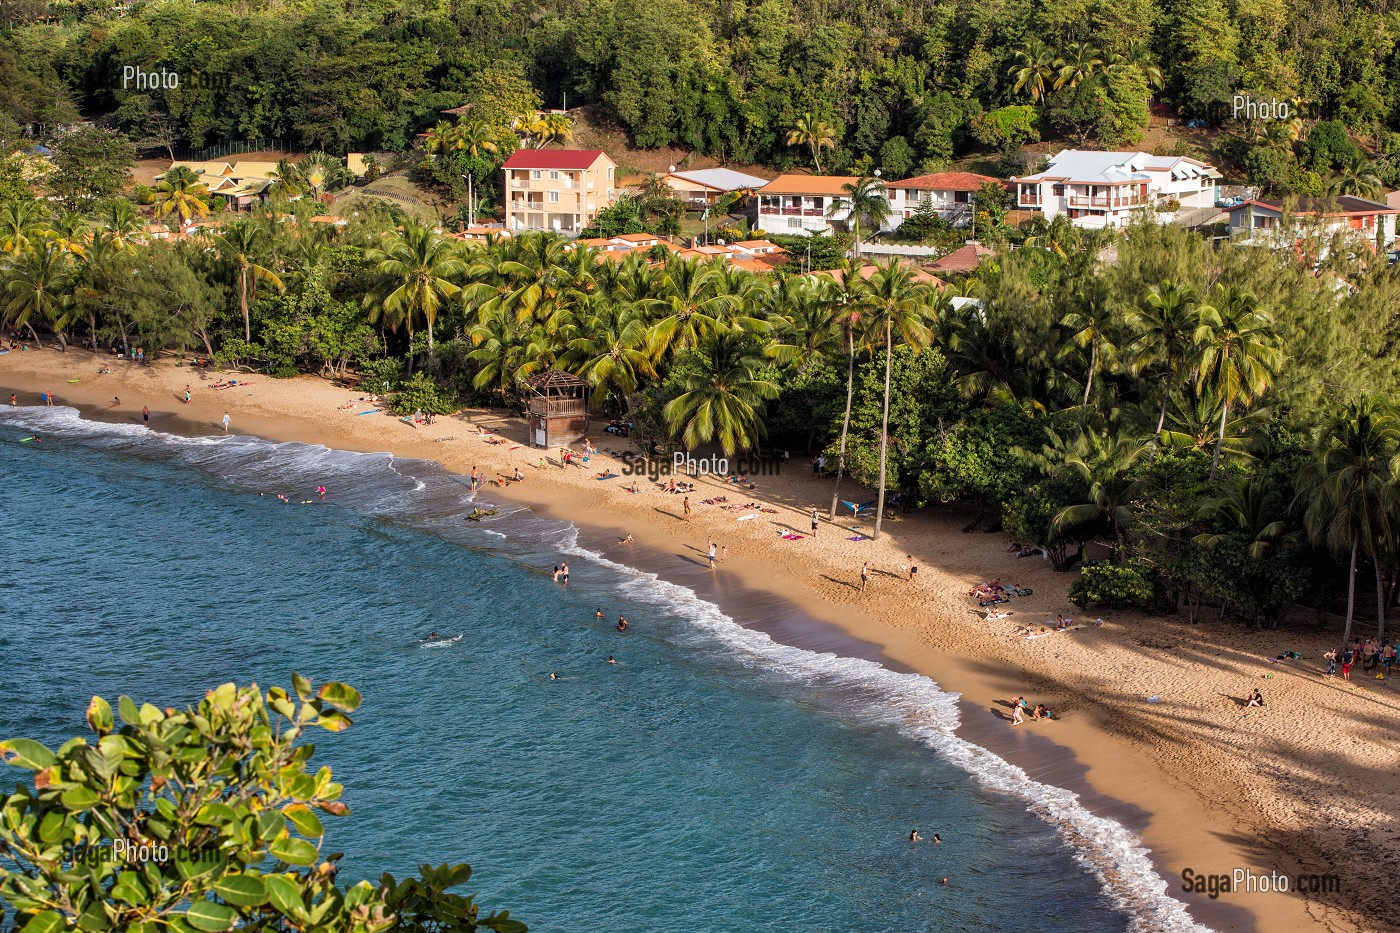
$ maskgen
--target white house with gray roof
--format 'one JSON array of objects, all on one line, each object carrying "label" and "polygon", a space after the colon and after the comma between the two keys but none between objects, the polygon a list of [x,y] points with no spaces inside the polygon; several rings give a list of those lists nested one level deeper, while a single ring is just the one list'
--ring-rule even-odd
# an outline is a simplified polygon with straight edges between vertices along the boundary
[{"label": "white house with gray roof", "polygon": [[1214,207],[1216,199],[1216,180],[1222,176],[1214,167],[1189,157],[1155,156],[1144,152],[1065,150],[1052,157],[1045,171],[1012,180],[1018,209],[1040,210],[1048,220],[1066,213],[1076,225],[1089,228],[1126,226],[1134,215],[1147,211],[1150,218],[1170,223],[1174,214],[1161,211],[1169,202],[1178,202],[1181,208]]},{"label": "white house with gray roof", "polygon": [[676,196],[685,202],[689,208],[700,210],[712,205],[723,195],[740,190],[754,190],[766,184],[768,180],[725,168],[714,168],[690,171],[671,171],[661,179],[676,192]]}]

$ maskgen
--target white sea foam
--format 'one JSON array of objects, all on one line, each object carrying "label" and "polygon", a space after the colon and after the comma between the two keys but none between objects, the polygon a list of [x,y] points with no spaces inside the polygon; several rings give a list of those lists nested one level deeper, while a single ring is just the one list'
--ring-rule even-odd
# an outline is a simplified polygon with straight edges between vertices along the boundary
[{"label": "white sea foam", "polygon": [[1132,929],[1138,933],[1210,933],[1209,928],[1191,919],[1185,904],[1169,895],[1167,882],[1157,873],[1139,837],[1117,822],[1091,813],[1070,790],[1034,781],[1024,770],[953,733],[959,725],[958,694],[943,691],[927,676],[894,672],[873,661],[814,652],[779,643],[763,632],[745,627],[688,588],[616,562],[577,545],[577,530],[561,544],[560,550],[621,572],[630,578],[628,597],[685,615],[694,626],[724,642],[740,659],[777,677],[843,690],[868,705],[866,713],[871,719],[893,721],[902,732],[930,747],[941,757],[972,775],[984,787],[1025,801],[1027,809],[1057,829],[1078,859],[1098,878],[1106,895],[1133,918]]}]

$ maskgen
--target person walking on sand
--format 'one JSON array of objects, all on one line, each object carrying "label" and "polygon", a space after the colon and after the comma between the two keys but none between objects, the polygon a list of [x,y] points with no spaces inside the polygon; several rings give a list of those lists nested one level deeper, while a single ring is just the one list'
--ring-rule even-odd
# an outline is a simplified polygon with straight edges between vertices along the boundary
[{"label": "person walking on sand", "polygon": [[148,428],[150,420],[150,411],[149,406],[143,406],[142,413],[142,418],[144,426]]},{"label": "person walking on sand", "polygon": [[683,498],[683,510],[684,520],[688,522],[691,521],[692,510],[689,498],[687,496]]},{"label": "person walking on sand", "polygon": [[710,540],[708,547],[708,554],[709,568],[713,571],[716,567],[716,559],[717,547],[714,541]]},{"label": "person walking on sand", "polygon": [[229,432],[230,422],[230,416],[227,411],[223,414],[222,425],[223,433],[227,434]]},{"label": "person walking on sand", "polygon": [[45,402],[47,407],[52,407],[54,404],[55,398],[51,391],[47,391],[49,392],[44,393],[45,397]]},{"label": "person walking on sand", "polygon": [[811,529],[811,533],[814,538],[818,536],[819,524],[818,510],[814,507],[811,510],[810,521]]},{"label": "person walking on sand", "polygon": [[1327,663],[1326,676],[1330,677],[1335,676],[1336,668],[1337,652],[1335,648],[1331,648],[1323,655]]},{"label": "person walking on sand", "polygon": [[860,572],[860,591],[864,592],[868,583],[869,577],[869,562],[864,562]]},{"label": "person walking on sand", "polygon": [[189,384],[187,384],[184,391],[184,404],[190,404],[191,400],[191,388]]},{"label": "person walking on sand", "polygon": [[906,555],[908,563],[908,578],[910,582],[914,582],[916,580],[918,572],[918,568],[916,560],[910,555]]},{"label": "person walking on sand", "polygon": [[12,393],[10,397],[10,403],[11,407],[17,407],[17,394]]}]

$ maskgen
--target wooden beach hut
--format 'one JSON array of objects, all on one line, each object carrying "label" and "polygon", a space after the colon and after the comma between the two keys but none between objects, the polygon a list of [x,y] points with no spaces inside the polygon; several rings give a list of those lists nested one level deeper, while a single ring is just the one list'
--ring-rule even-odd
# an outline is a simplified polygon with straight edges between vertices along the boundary
[{"label": "wooden beach hut", "polygon": [[545,448],[572,444],[582,439],[586,433],[588,383],[578,376],[552,368],[522,381],[523,394],[527,402],[528,438],[532,447]]}]

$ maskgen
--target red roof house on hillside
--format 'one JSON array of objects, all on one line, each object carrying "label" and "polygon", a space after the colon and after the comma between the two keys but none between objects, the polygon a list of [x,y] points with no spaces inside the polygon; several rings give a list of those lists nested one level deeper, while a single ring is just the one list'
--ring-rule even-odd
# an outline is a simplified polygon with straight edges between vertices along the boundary
[{"label": "red roof house on hillside", "polygon": [[503,165],[506,228],[515,233],[531,230],[548,230],[573,236],[593,222],[599,212],[615,203],[615,163],[601,150],[520,149],[511,155]]}]

